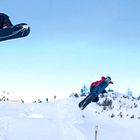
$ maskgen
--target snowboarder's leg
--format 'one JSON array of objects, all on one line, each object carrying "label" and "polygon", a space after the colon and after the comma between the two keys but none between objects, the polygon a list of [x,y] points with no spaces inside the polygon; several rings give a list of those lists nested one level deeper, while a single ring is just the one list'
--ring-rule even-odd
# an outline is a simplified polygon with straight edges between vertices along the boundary
[{"label": "snowboarder's leg", "polygon": [[96,86],[91,86],[90,89],[90,93],[94,92],[95,90],[96,92]]},{"label": "snowboarder's leg", "polygon": [[99,97],[98,96],[91,101],[93,102],[98,102],[99,101]]},{"label": "snowboarder's leg", "polygon": [[86,98],[79,103],[79,107],[82,111],[89,103],[91,103],[92,100],[95,100],[96,96],[93,94],[89,94]]}]

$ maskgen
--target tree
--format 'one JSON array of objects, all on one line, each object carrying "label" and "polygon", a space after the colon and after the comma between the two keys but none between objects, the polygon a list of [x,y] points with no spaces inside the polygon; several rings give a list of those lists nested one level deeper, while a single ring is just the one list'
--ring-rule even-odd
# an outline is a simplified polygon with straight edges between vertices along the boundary
[{"label": "tree", "polygon": [[132,91],[128,88],[127,95],[127,96],[132,97],[133,95]]},{"label": "tree", "polygon": [[137,100],[140,100],[140,93],[139,96],[138,95]]},{"label": "tree", "polygon": [[88,92],[88,89],[86,85],[84,83],[83,88],[82,86],[80,93],[81,91],[81,96],[85,96]]},{"label": "tree", "polygon": [[114,90],[109,88],[108,92],[114,92]]}]

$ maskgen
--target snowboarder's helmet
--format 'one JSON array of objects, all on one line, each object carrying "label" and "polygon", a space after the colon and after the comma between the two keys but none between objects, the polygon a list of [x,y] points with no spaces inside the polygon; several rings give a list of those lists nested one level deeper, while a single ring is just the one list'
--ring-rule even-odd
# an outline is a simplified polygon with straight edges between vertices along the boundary
[{"label": "snowboarder's helmet", "polygon": [[109,79],[107,80],[111,81],[111,77],[107,76],[106,79]]}]

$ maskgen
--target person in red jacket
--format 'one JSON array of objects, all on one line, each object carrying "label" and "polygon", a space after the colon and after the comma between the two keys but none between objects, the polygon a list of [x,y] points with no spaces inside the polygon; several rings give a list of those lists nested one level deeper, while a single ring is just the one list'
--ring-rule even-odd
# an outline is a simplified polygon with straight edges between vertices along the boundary
[{"label": "person in red jacket", "polygon": [[[90,88],[90,93],[94,93],[92,92],[96,89],[96,85],[97,87],[104,79],[105,81],[105,77],[103,76],[102,75],[101,79],[91,83]],[[92,101],[94,102],[98,102],[99,98],[98,96]],[[104,90],[100,93],[106,93],[106,90]],[[110,80],[109,84],[113,84],[112,80],[111,82]],[[106,78],[112,79],[108,76]]]},{"label": "person in red jacket", "polygon": [[113,84],[113,82],[112,82],[110,77],[108,76],[106,77],[102,76],[100,80],[96,81],[91,83],[90,90],[90,92],[88,96],[87,96],[78,104],[80,109],[83,110],[89,103],[94,102],[98,102],[99,98],[99,96],[101,93],[105,93],[106,91],[105,89],[107,88],[109,84]]},{"label": "person in red jacket", "polygon": [[10,20],[8,15],[4,14],[5,13],[0,13],[0,29],[6,28],[12,26],[13,26],[13,25]]}]

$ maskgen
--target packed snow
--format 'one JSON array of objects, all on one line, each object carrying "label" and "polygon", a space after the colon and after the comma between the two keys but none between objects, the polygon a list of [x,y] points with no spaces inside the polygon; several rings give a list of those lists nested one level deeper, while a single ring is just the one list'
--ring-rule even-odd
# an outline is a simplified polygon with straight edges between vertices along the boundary
[{"label": "packed snow", "polygon": [[[79,109],[78,104],[84,97],[73,97],[65,99],[56,99],[53,101],[49,101],[46,103],[32,103],[28,104],[24,103],[15,103],[8,101],[4,102],[0,102],[0,140],[95,140],[95,134],[96,126],[98,126],[97,136],[97,140],[140,140],[139,128],[140,124],[140,101],[132,98],[123,97],[120,93],[110,93],[110,96],[104,97],[100,97],[100,102],[96,103],[92,103],[87,106],[84,111]],[[106,98],[113,100],[110,106],[105,106],[101,105]],[[120,116],[120,112],[122,113]]]}]

